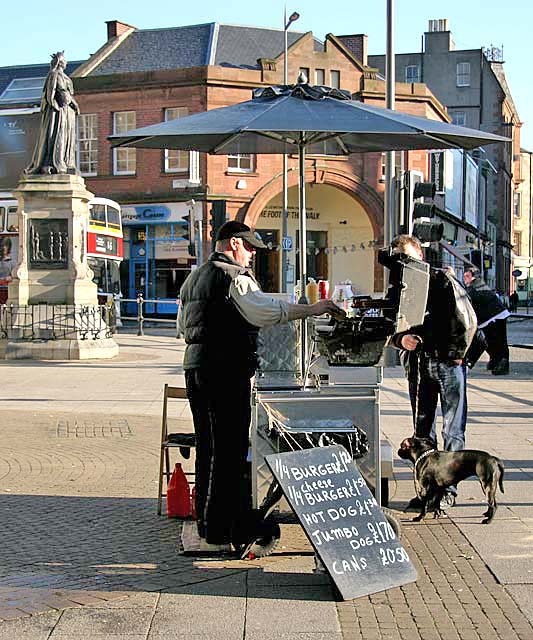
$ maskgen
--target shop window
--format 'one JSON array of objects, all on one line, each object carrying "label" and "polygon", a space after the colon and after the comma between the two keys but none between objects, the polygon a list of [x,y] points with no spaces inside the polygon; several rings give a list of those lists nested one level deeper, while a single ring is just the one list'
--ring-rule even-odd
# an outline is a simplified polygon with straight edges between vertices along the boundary
[{"label": "shop window", "polygon": [[[114,175],[134,175],[136,171],[136,149],[130,148],[115,148],[113,151],[113,171]],[[122,134],[128,131],[136,128],[136,113],[133,111],[127,111],[123,112],[115,112],[113,115],[113,134]]]},{"label": "shop window", "polygon": [[228,170],[231,172],[253,172],[255,168],[255,155],[251,154],[235,154],[231,155],[228,155]]},{"label": "shop window", "polygon": [[[189,168],[189,151],[165,149],[164,154],[164,171],[167,173],[184,172],[188,172]],[[170,121],[179,118],[184,117],[188,115],[188,107],[174,107],[165,109],[164,115],[165,117],[165,121]]]},{"label": "shop window", "polygon": [[97,175],[98,155],[98,129],[97,114],[81,114],[78,118],[78,162],[79,170],[82,175],[89,176]]},{"label": "shop window", "polygon": [[[307,274],[308,278],[314,278],[318,283],[318,280],[328,280],[328,257],[326,253],[327,243],[327,231],[307,231],[307,256],[306,260]],[[296,280],[300,279],[299,259],[299,230],[296,237],[296,246],[297,250],[296,259]]]}]

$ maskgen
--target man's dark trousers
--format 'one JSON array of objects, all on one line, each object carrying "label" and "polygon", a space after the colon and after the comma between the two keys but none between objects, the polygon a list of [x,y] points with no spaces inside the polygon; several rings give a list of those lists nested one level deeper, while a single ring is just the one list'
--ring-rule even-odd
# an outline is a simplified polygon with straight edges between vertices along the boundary
[{"label": "man's dark trousers", "polygon": [[222,369],[195,368],[185,371],[186,386],[194,423],[196,438],[196,504],[199,535],[212,544],[224,544],[237,540],[249,524],[251,511],[251,502],[247,457],[249,442],[251,384],[249,373],[239,374]]},{"label": "man's dark trousers", "polygon": [[482,331],[484,332],[487,342],[487,351],[489,355],[491,363],[495,366],[502,360],[509,361],[509,351],[507,339],[507,319],[501,319],[489,323],[483,327]]}]

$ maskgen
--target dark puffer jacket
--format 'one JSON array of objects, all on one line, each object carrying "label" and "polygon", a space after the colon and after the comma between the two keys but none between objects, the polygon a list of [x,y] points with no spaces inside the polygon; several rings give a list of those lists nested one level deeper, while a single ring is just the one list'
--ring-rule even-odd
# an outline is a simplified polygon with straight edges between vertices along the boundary
[{"label": "dark puffer jacket", "polygon": [[252,376],[257,366],[257,344],[258,328],[247,322],[240,313],[229,296],[230,283],[239,274],[249,274],[246,270],[222,253],[215,252],[209,257],[208,261],[189,275],[182,286],[180,293],[180,324],[183,330],[186,347],[183,364],[184,369],[207,368],[220,374],[224,367],[230,366],[232,371]]}]

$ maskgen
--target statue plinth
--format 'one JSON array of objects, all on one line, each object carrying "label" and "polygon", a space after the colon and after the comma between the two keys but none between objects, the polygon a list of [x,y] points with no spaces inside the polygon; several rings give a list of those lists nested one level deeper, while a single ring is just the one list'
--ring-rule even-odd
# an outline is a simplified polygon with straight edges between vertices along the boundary
[{"label": "statue plinth", "polygon": [[9,284],[7,305],[5,309],[7,330],[6,359],[65,359],[111,358],[118,354],[118,346],[110,336],[107,325],[98,306],[97,289],[86,255],[86,236],[89,223],[89,202],[93,196],[86,188],[83,178],[77,175],[63,174],[44,174],[40,175],[23,175],[14,194],[18,198],[19,250],[18,264],[12,273],[13,281]]},{"label": "statue plinth", "polygon": [[8,303],[20,305],[42,304],[97,305],[97,286],[92,280],[93,274],[88,265],[85,248],[89,215],[88,204],[93,195],[85,187],[84,179],[79,176],[63,174],[59,175],[35,175],[23,176],[15,192],[19,205],[19,263],[13,273],[13,278],[8,291]]}]

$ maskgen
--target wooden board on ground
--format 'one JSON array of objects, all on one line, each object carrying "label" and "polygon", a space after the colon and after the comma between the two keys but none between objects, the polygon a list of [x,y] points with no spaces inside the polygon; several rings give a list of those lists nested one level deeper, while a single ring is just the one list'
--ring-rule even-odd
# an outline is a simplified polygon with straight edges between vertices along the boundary
[{"label": "wooden board on ground", "polygon": [[273,474],[282,487],[284,494],[299,520],[311,543],[327,569],[344,600],[352,599],[415,581],[417,573],[408,556],[358,470],[354,461],[344,448],[337,445],[269,455],[265,459]]}]

